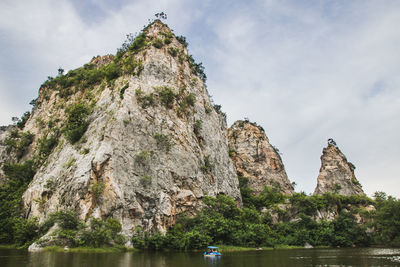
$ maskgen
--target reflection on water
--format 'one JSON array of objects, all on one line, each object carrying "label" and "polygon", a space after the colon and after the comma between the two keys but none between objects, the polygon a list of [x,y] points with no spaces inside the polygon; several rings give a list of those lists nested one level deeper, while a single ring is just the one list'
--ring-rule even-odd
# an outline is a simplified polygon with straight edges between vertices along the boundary
[{"label": "reflection on water", "polygon": [[400,266],[400,249],[372,248],[356,249],[307,249],[285,250],[275,250],[228,253],[224,253],[223,257],[203,257],[202,253],[153,252],[103,253],[105,254],[87,253],[76,253],[42,252],[30,253],[26,251],[16,250],[0,249],[0,266],[5,267],[16,267],[25,266],[38,267],[55,266],[59,267],[82,266],[89,267],[94,266],[98,267],[109,266],[123,267],[128,266],[160,267],[177,266],[187,266],[191,267],[202,266],[227,266],[231,267],[252,266],[332,266]]}]

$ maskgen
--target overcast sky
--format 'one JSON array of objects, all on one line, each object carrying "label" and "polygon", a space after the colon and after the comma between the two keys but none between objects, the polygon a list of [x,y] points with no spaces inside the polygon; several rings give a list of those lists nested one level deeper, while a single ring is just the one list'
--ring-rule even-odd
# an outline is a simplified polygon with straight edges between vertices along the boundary
[{"label": "overcast sky", "polygon": [[136,0],[56,0],[1,0],[0,5],[0,125],[10,124],[12,116],[20,116],[32,107],[27,104],[38,95],[38,89],[48,76],[55,76],[59,67],[69,70],[82,66],[94,56],[115,53],[127,34],[140,31],[157,12],[165,11],[168,16],[166,22],[176,34],[186,36],[189,43],[189,50],[197,61],[202,62],[206,68],[208,89],[215,103],[221,104],[228,117],[228,124],[246,117],[262,126],[270,140],[280,150],[289,178],[297,183],[296,191],[313,192],[316,185],[322,150],[328,138],[334,138],[341,150],[356,167],[356,176],[369,196],[380,190],[400,198],[400,157],[400,0],[321,1],[279,0],[213,1],[209,0],[195,1],[165,0],[158,1]]}]

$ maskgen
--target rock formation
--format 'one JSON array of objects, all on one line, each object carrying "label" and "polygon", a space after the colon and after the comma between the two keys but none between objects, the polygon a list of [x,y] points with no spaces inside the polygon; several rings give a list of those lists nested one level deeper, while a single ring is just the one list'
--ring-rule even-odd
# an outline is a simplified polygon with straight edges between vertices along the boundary
[{"label": "rock formation", "polygon": [[339,149],[334,141],[330,139],[327,147],[323,149],[323,153],[321,157],[321,166],[319,174],[316,188],[314,194],[320,195],[328,192],[335,193],[347,196],[356,195],[365,195],[362,189],[361,185],[355,177],[354,172],[355,167],[352,163],[348,162],[344,154]]},{"label": "rock formation", "polygon": [[255,124],[247,121],[237,121],[228,129],[228,136],[230,151],[230,153],[238,174],[243,176],[249,179],[249,186],[255,194],[259,194],[265,186],[278,188],[283,194],[292,194],[294,190],[293,187],[288,178],[281,158],[276,148],[271,145],[263,129]]},{"label": "rock formation", "polygon": [[[201,199],[205,196],[228,195],[241,202],[236,172],[228,153],[227,129],[224,116],[214,109],[204,84],[205,77],[200,64],[196,64],[188,53],[185,40],[176,38],[165,24],[158,20],[151,24],[134,40],[122,47],[116,56],[95,57],[89,64],[48,81],[42,85],[31,118],[27,121],[23,131],[33,133],[34,139],[29,154],[40,159],[41,165],[23,197],[27,217],[37,217],[42,221],[51,213],[60,210],[75,210],[81,219],[88,220],[91,216],[99,218],[114,217],[122,223],[123,233],[130,236],[138,225],[144,230],[165,232],[179,213],[193,214],[202,207]],[[83,129],[85,134],[81,137],[75,135]]]}]

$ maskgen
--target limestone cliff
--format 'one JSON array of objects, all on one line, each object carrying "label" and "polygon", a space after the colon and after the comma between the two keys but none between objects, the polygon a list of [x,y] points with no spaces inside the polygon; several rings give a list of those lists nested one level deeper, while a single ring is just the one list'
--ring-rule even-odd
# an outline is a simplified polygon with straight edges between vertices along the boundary
[{"label": "limestone cliff", "polygon": [[[25,157],[31,156],[39,159],[39,168],[23,197],[27,217],[37,217],[42,221],[51,213],[60,210],[74,210],[85,220],[92,216],[99,218],[113,217],[121,221],[124,234],[131,235],[136,226],[140,226],[146,231],[165,231],[172,224],[179,213],[192,214],[202,207],[201,197],[225,194],[241,202],[236,172],[228,153],[227,132],[225,118],[213,107],[204,83],[205,78],[201,64],[196,64],[188,53],[184,38],[176,38],[165,24],[157,20],[143,30],[135,40],[128,40],[115,56],[96,57],[83,67],[51,79],[42,85],[31,118],[27,121],[23,131],[33,133],[34,139]],[[85,132],[82,137],[75,137],[81,131]]]},{"label": "limestone cliff", "polygon": [[282,193],[288,194],[292,194],[294,191],[293,187],[288,178],[281,158],[276,148],[271,145],[263,129],[255,124],[247,121],[237,121],[228,129],[228,137],[231,156],[237,171],[241,175],[246,176],[249,180],[249,187],[257,194],[261,192],[266,185],[270,187],[274,186],[279,189]]},{"label": "limestone cliff", "polygon": [[329,192],[333,193],[337,193],[345,196],[358,195],[365,195],[362,189],[361,185],[356,178],[354,174],[355,166],[350,162],[348,162],[344,154],[340,150],[334,141],[330,139],[327,147],[323,149],[323,153],[321,157],[321,166],[318,178],[317,179],[317,186],[314,192],[314,194],[320,195]]}]

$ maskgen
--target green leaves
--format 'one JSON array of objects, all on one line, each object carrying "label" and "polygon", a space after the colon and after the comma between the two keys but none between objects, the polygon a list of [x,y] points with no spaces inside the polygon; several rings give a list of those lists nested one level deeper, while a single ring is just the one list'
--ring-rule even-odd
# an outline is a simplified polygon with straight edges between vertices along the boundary
[{"label": "green leaves", "polygon": [[91,113],[90,108],[86,105],[82,103],[78,103],[73,105],[67,109],[67,121],[65,126],[63,130],[64,134],[71,144],[73,144],[80,140],[80,139],[86,131],[88,127],[89,123],[87,120],[88,115]]}]

